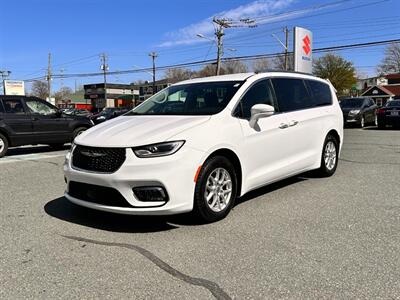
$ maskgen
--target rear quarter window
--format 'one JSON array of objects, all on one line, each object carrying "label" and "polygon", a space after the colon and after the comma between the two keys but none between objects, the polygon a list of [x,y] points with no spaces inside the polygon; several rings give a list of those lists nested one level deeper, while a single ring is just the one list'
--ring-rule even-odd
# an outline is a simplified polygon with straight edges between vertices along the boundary
[{"label": "rear quarter window", "polygon": [[327,84],[319,81],[313,80],[306,80],[306,82],[311,92],[312,96],[313,106],[317,107],[318,106],[332,105],[332,98],[330,86]]}]

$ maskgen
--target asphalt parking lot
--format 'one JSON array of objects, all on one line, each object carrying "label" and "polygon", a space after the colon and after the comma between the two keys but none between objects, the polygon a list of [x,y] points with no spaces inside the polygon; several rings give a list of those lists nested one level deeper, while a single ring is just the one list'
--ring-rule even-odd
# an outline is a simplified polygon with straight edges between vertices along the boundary
[{"label": "asphalt parking lot", "polygon": [[62,169],[65,151],[49,152],[47,147],[12,149],[9,156],[0,160],[0,222],[1,226],[0,261],[0,299],[43,298],[183,299],[264,299],[287,298],[293,299],[322,298],[400,298],[400,130],[345,129],[345,142],[337,172],[333,177],[324,179],[314,178],[309,174],[298,176],[253,192],[239,200],[235,208],[225,220],[213,224],[197,225],[189,216],[161,217],[120,216],[77,207],[63,198],[64,184]]}]

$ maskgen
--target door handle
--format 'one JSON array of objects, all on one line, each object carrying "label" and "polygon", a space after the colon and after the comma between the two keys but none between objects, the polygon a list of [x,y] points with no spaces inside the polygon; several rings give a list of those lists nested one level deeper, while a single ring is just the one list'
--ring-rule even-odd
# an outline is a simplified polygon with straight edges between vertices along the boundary
[{"label": "door handle", "polygon": [[290,126],[286,123],[281,123],[279,126],[280,129],[285,129],[289,127]]},{"label": "door handle", "polygon": [[289,122],[289,126],[294,126],[298,124],[298,121],[294,120],[293,120]]}]

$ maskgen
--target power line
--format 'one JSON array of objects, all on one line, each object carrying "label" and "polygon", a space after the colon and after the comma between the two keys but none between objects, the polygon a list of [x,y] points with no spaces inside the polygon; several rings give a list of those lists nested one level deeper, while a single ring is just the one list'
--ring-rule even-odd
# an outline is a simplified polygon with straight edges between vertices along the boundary
[{"label": "power line", "polygon": [[[373,41],[375,42],[360,43],[334,46],[318,48],[314,49],[312,53],[323,53],[327,52],[361,48],[377,46],[386,45],[394,43],[400,43],[400,39],[391,39],[393,40]],[[226,62],[230,61],[243,60],[243,61],[257,59],[267,58],[271,58],[281,56],[285,54],[284,52],[273,53],[252,55],[242,56],[237,56],[223,59],[221,60]],[[174,68],[199,66],[208,64],[215,63],[215,59],[211,59],[207,60],[204,60],[178,64],[161,66],[157,67],[156,70],[165,70]],[[152,71],[152,67],[148,68],[144,68],[127,70],[119,71],[107,72],[108,75],[124,74],[128,74],[146,72]],[[104,75],[98,72],[96,73],[85,73],[67,74],[63,74],[62,78],[92,77]],[[53,74],[53,78],[61,78],[61,74]],[[26,79],[27,82],[36,80],[37,78],[32,79]],[[292,54],[294,52],[288,52],[288,54]]]}]

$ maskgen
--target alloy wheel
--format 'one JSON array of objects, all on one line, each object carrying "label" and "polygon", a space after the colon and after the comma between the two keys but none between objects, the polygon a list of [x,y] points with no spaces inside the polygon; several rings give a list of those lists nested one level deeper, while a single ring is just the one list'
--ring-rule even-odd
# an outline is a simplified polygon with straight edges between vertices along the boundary
[{"label": "alloy wheel", "polygon": [[204,198],[208,206],[212,211],[217,212],[221,212],[227,207],[231,200],[232,196],[232,181],[231,177],[229,173],[226,169],[222,168],[217,168],[211,172],[207,179],[205,192],[204,193]]},{"label": "alloy wheel", "polygon": [[365,124],[365,120],[363,115],[361,118],[361,127],[364,128]]},{"label": "alloy wheel", "polygon": [[5,146],[5,144],[2,138],[0,138],[0,154],[2,152]]},{"label": "alloy wheel", "polygon": [[333,141],[329,141],[326,145],[325,147],[324,154],[324,160],[326,168],[330,171],[335,167],[336,163],[337,155],[336,151],[336,147]]}]

